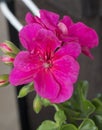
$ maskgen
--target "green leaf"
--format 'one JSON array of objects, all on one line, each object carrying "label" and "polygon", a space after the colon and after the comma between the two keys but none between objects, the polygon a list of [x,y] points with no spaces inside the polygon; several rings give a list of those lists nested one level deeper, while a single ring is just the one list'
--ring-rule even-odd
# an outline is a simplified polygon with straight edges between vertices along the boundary
[{"label": "green leaf", "polygon": [[62,125],[62,122],[63,124],[66,120],[66,117],[63,111],[60,110],[56,112],[54,118],[57,123],[57,124]]},{"label": "green leaf", "polygon": [[92,114],[94,112],[95,108],[93,104],[89,101],[87,100],[83,100],[81,103],[80,101],[79,108],[76,108],[72,109],[68,108],[68,107],[63,109],[68,116],[69,121],[70,120],[74,120],[72,119],[77,120],[82,120],[90,116],[90,114]]},{"label": "green leaf", "polygon": [[68,125],[64,125],[61,129],[62,130],[79,130],[76,128],[77,127],[72,124],[66,124]]},{"label": "green leaf", "polygon": [[[91,103],[92,102],[86,99],[87,95],[88,87],[88,82],[86,81],[81,82],[83,81],[79,82],[77,87],[71,99],[68,101],[62,104],[61,104],[66,112],[66,113],[70,113],[68,115],[70,116],[68,117],[69,119],[82,120],[88,117],[95,111],[95,106]],[[75,114],[75,115],[73,114],[74,112]]]},{"label": "green leaf", "polygon": [[89,100],[85,100],[83,99],[80,105],[80,108],[81,112],[80,116],[84,118],[85,117],[87,117],[95,111],[95,107]]},{"label": "green leaf", "polygon": [[87,96],[89,86],[88,81],[84,80],[86,81],[82,81],[78,82],[78,91],[80,92],[82,93],[80,93],[82,97],[86,98]]},{"label": "green leaf", "polygon": [[26,95],[34,90],[34,84],[33,83],[29,83],[28,85],[23,86],[20,90],[19,95],[18,93],[18,98],[21,98],[26,96]]},{"label": "green leaf", "polygon": [[98,130],[98,129],[94,122],[92,121],[94,120],[89,119],[85,119],[81,124],[79,127],[79,130]]},{"label": "green leaf", "polygon": [[55,122],[48,120],[47,120],[43,122],[42,123],[37,130],[60,130],[56,124]]},{"label": "green leaf", "polygon": [[59,104],[59,108],[64,111],[67,116],[67,117],[71,122],[74,118],[74,120],[80,116],[80,113],[67,106],[68,107],[61,105],[63,104]]},{"label": "green leaf", "polygon": [[100,98],[94,98],[92,101],[92,102],[96,108],[95,111],[96,114],[101,115],[102,115],[102,100],[101,102]]},{"label": "green leaf", "polygon": [[95,115],[93,118],[93,119],[95,123],[98,128],[98,130],[102,130],[102,115]]}]

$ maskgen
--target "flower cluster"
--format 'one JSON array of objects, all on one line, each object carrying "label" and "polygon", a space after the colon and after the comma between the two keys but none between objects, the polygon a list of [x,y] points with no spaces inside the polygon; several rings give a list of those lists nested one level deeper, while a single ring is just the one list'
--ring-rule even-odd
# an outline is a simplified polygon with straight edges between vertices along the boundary
[{"label": "flower cluster", "polygon": [[15,86],[25,84],[32,82],[34,82],[34,88],[38,95],[49,100],[53,103],[60,103],[70,99],[73,93],[73,85],[77,80],[79,72],[80,67],[78,62],[77,59],[81,52],[90,57],[91,58],[93,58],[92,54],[90,53],[90,49],[98,45],[98,37],[95,31],[87,26],[81,22],[75,23],[72,20],[69,16],[65,16],[61,19],[59,19],[59,15],[55,13],[44,10],[40,10],[40,18],[29,13],[26,16],[26,20],[27,24],[23,27],[19,33],[20,42],[21,42],[23,46],[26,50],[22,51],[19,52],[16,57],[13,63],[14,67],[11,72],[9,78],[10,83]]}]

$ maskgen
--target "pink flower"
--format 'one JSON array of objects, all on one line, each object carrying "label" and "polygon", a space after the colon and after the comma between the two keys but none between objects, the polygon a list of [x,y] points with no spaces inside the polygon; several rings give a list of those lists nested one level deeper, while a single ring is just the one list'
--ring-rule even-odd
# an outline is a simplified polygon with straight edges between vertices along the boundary
[{"label": "pink flower", "polygon": [[14,68],[11,72],[9,79],[11,84],[16,86],[19,85],[28,83],[33,81],[35,90],[41,97],[49,99],[50,101],[54,103],[58,103],[63,102],[67,100],[72,96],[73,90],[73,85],[76,81],[78,77],[79,71],[79,65],[77,61],[75,60],[79,55],[81,50],[79,44],[75,42],[71,42],[62,46],[60,45],[62,44],[52,31],[42,28],[41,24],[34,23],[32,24],[27,25],[20,31],[19,35],[22,45],[28,50],[19,52],[15,59],[14,64]]},{"label": "pink flower", "polygon": [[40,10],[40,18],[39,18],[36,16],[34,16],[30,13],[29,12],[26,16],[26,22],[29,24],[33,23],[37,23],[41,25],[44,28],[52,30],[57,36],[60,40],[62,40],[64,44],[69,42],[70,41],[76,41],[80,44],[82,53],[83,53],[91,58],[93,58],[92,54],[90,53],[90,49],[93,48],[98,45],[98,38],[97,34],[94,29],[91,28],[87,26],[81,22],[73,23],[73,22],[69,16],[64,16],[60,21],[59,19],[59,15],[55,13],[48,11],[44,10]]}]

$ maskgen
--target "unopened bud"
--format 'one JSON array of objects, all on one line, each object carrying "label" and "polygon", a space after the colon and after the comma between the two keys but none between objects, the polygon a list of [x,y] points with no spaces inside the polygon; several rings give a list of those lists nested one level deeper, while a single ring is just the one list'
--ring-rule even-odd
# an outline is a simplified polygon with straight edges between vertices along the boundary
[{"label": "unopened bud", "polygon": [[0,56],[0,61],[1,61],[6,64],[13,65],[14,59],[16,58],[6,55],[1,57]]},{"label": "unopened bud", "polygon": [[42,104],[41,99],[37,94],[33,102],[33,110],[38,114],[40,111],[42,107]]},{"label": "unopened bud", "polygon": [[9,79],[8,81],[9,75],[7,74],[2,74],[4,75],[0,75],[0,87],[4,87],[8,85],[9,83]]},{"label": "unopened bud", "polygon": [[21,89],[19,93],[18,98],[20,98],[25,97],[28,93],[28,89],[25,87],[21,88]]},{"label": "unopened bud", "polygon": [[19,50],[13,43],[9,41],[5,41],[5,42],[0,44],[0,48],[4,53],[10,55],[8,54],[12,54],[11,53],[16,55],[17,53],[18,55]]},{"label": "unopened bud", "polygon": [[29,95],[27,94],[31,92],[34,90],[34,84],[32,82],[26,85],[21,88],[19,94],[18,93],[18,98],[21,98],[27,96],[25,95]]}]

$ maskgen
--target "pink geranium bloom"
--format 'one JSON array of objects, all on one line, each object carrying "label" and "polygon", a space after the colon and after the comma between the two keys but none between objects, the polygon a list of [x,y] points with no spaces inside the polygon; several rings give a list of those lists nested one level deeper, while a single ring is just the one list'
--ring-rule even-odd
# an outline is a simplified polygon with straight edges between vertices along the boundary
[{"label": "pink geranium bloom", "polygon": [[33,23],[37,23],[41,25],[44,29],[45,28],[52,30],[56,34],[59,39],[63,41],[63,43],[66,43],[70,41],[76,41],[81,45],[81,49],[82,53],[83,53],[91,58],[93,58],[92,54],[90,53],[90,49],[93,48],[98,45],[98,38],[97,34],[94,29],[91,28],[87,26],[81,22],[75,23],[73,23],[72,19],[68,16],[64,16],[60,21],[59,19],[59,15],[55,13],[48,11],[44,10],[40,10],[40,18],[39,18],[36,16],[34,16],[30,13],[29,12],[26,16],[26,22],[29,24]]},{"label": "pink geranium bloom", "polygon": [[77,61],[75,60],[79,55],[81,50],[79,44],[75,42],[70,42],[70,43],[63,46],[61,46],[61,41],[56,37],[52,31],[42,28],[42,26],[36,23],[31,24],[27,25],[20,31],[19,35],[22,45],[28,50],[26,51],[21,51],[16,57],[14,63],[14,67],[10,74],[10,75],[9,79],[11,84],[15,86],[28,83],[30,82],[34,82],[34,86],[35,90],[41,97],[49,99],[50,101],[54,103],[58,103],[63,102],[67,100],[72,96],[73,90],[73,85],[76,81],[78,77],[79,71],[79,65]]}]

